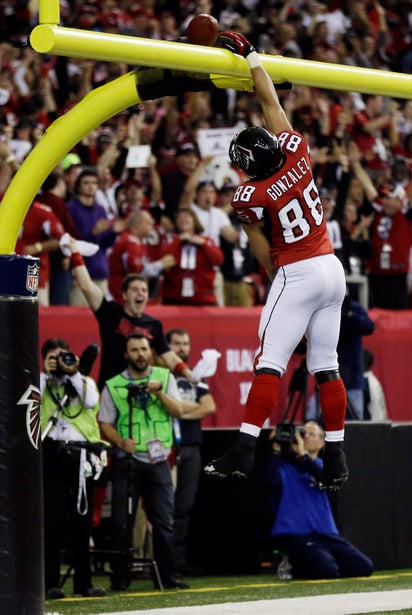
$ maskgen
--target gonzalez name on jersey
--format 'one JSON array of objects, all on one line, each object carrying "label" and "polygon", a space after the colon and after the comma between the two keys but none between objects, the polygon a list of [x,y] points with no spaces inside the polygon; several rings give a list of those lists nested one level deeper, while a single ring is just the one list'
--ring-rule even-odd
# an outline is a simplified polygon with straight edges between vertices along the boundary
[{"label": "gonzalez name on jersey", "polygon": [[281,169],[268,178],[247,181],[240,185],[233,196],[232,205],[240,222],[244,224],[252,224],[263,221],[265,211],[271,221],[271,256],[275,266],[280,267],[301,260],[334,252],[328,234],[323,209],[317,188],[315,184],[309,157],[309,147],[302,135],[294,131],[284,131],[276,135],[286,156],[286,160]]}]

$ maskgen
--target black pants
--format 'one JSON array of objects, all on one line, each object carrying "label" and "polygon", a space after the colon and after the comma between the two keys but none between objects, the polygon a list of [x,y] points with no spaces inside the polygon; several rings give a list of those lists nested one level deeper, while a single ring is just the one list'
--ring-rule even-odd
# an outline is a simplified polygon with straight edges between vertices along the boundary
[{"label": "black pants", "polygon": [[[131,580],[129,550],[132,546],[132,534],[139,497],[143,497],[145,511],[153,529],[153,546],[154,556],[163,582],[167,583],[175,570],[174,535],[174,499],[172,477],[168,462],[164,461],[154,464],[141,462],[126,455],[119,457],[113,455],[111,465],[112,493],[112,548],[121,552],[112,558],[112,583],[129,585]],[[129,502],[131,505],[129,513]]]},{"label": "black pants", "polygon": [[373,569],[373,562],[364,554],[347,540],[340,536],[313,533],[306,535],[283,535],[274,537],[277,548],[288,555],[294,578],[317,579],[324,579],[344,577],[371,576]]},{"label": "black pants", "polygon": [[179,449],[177,468],[177,482],[175,494],[175,535],[176,565],[178,569],[184,567],[187,563],[187,544],[191,515],[196,498],[201,470],[201,453],[199,445],[186,446],[182,445]]},{"label": "black pants", "polygon": [[[86,489],[88,512],[82,516],[77,510],[79,479],[80,450],[71,450],[59,443],[47,437],[43,443],[44,537],[45,577],[46,590],[59,585],[61,549],[67,546],[74,569],[73,588],[75,593],[83,593],[92,586],[91,577],[91,569],[89,553],[89,542],[91,531],[93,511],[93,500],[94,482],[92,478],[86,478]],[[83,498],[82,507],[85,502]]]}]

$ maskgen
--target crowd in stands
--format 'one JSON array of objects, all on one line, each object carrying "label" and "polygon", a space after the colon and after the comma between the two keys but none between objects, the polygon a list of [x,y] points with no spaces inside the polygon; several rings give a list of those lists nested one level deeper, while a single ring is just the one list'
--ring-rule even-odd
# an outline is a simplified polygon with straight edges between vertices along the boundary
[{"label": "crowd in stands", "polygon": [[[199,130],[242,127],[264,123],[253,93],[214,88],[210,91],[189,93],[143,102],[121,112],[84,137],[44,182],[23,224],[16,251],[41,257],[40,304],[83,305],[83,299],[71,277],[68,259],[59,251],[59,240],[64,233],[98,244],[98,251],[85,259],[92,278],[108,296],[119,297],[119,279],[131,271],[149,276],[151,302],[186,305],[248,306],[263,302],[267,283],[266,274],[248,252],[246,237],[231,213],[230,199],[242,178],[226,157],[201,154]],[[369,278],[369,307],[405,309],[411,306],[412,282],[409,277],[411,245],[412,101],[378,95],[320,89],[306,86],[280,90],[281,101],[295,128],[308,139],[317,183],[337,254],[342,260],[347,274],[363,274]],[[125,0],[115,3],[110,0],[60,0],[60,17],[63,26],[163,40],[175,40],[184,35],[189,20],[199,12],[215,15],[221,30],[231,29],[244,33],[260,53],[410,74],[412,62],[412,11],[408,3],[366,0],[285,0],[202,0],[175,2],[168,0]],[[26,42],[38,18],[34,5],[26,0],[11,0],[0,7],[0,194],[4,194],[17,169],[53,121],[76,105],[90,91],[134,69],[126,64],[36,54]],[[148,146],[147,159],[137,165],[130,160],[135,146]]]}]

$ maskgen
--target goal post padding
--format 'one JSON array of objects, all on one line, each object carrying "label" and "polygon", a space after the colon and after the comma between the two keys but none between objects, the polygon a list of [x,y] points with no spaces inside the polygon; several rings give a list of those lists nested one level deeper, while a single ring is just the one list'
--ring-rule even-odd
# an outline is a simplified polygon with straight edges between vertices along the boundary
[{"label": "goal post padding", "polygon": [[44,615],[43,516],[42,473],[40,426],[40,418],[38,309],[37,294],[39,267],[39,259],[14,255],[0,255],[0,613],[11,615]]}]

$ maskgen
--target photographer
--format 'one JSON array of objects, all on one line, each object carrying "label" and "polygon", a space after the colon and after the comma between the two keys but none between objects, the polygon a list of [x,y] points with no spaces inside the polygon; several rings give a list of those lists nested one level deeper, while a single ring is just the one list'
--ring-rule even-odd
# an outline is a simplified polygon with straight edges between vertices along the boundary
[{"label": "photographer", "polygon": [[189,587],[176,574],[174,539],[174,495],[171,471],[168,459],[174,442],[172,418],[181,418],[183,411],[176,382],[169,369],[152,365],[153,360],[149,337],[140,333],[133,333],[126,338],[124,355],[127,362],[127,369],[108,380],[102,392],[99,419],[103,436],[114,446],[111,467],[112,493],[112,537],[113,549],[119,552],[112,558],[112,590],[127,590],[131,582],[130,559],[134,521],[139,498],[143,496],[147,517],[153,528],[153,542],[154,558],[158,565],[163,586],[167,588],[185,588]]},{"label": "photographer", "polygon": [[267,470],[267,478],[271,511],[274,517],[271,535],[275,547],[284,555],[284,559],[278,569],[278,574],[283,578],[323,579],[345,577],[370,576],[373,571],[373,564],[370,559],[339,534],[333,516],[327,493],[319,488],[319,483],[322,473],[322,461],[319,455],[324,446],[324,431],[317,422],[309,421],[304,424],[304,430],[295,429],[288,432],[278,426],[272,444],[273,453],[270,457]]},{"label": "photographer", "polygon": [[94,484],[101,474],[106,463],[105,443],[101,440],[97,418],[99,395],[95,381],[79,372],[79,359],[70,350],[64,339],[50,338],[42,345],[43,371],[40,376],[41,402],[41,423],[43,447],[44,522],[45,574],[46,599],[57,599],[66,597],[60,585],[60,556],[65,540],[70,546],[74,571],[73,584],[74,594],[89,597],[100,597],[105,595],[105,589],[92,587],[89,546],[92,523]]}]

